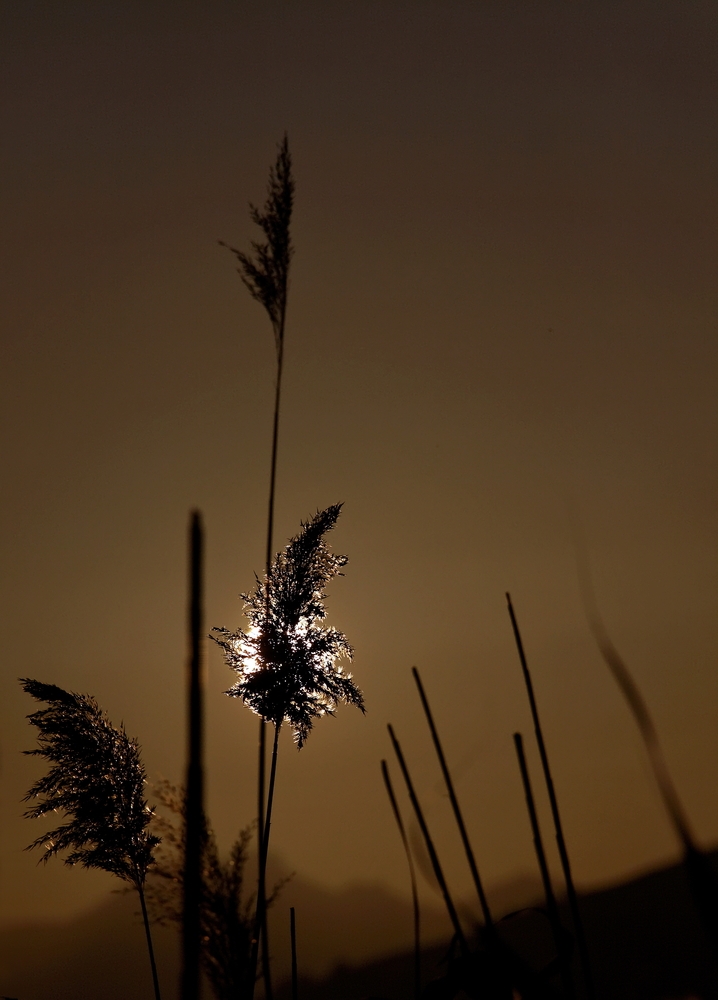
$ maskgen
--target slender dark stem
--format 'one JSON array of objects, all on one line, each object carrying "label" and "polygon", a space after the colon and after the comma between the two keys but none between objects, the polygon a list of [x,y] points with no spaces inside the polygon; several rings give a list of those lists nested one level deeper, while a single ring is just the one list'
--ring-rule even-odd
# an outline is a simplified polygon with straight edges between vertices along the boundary
[{"label": "slender dark stem", "polygon": [[[267,818],[272,808],[268,805],[265,813],[266,754],[266,721],[260,718],[258,785],[258,814],[259,878],[257,902],[257,914],[262,914],[257,921],[257,949],[261,938],[262,954],[262,971],[265,987],[265,999],[272,1000],[272,992],[269,950],[268,921],[266,899],[266,867],[267,859],[264,845],[269,840],[265,830]],[[277,370],[273,424],[265,564],[266,582],[266,612],[269,617],[276,488],[276,474],[278,450],[278,439],[284,348],[284,334],[286,310],[286,293],[283,298],[279,326],[276,332],[277,354]],[[256,977],[256,957],[253,963]]]},{"label": "slender dark stem", "polygon": [[161,1000],[161,996],[154,952],[149,921],[143,888],[139,882],[136,886],[139,895],[150,961],[154,988],[155,1000]]},{"label": "slender dark stem", "polygon": [[267,722],[261,717],[259,723],[258,758],[258,819],[257,823],[258,867],[258,881],[257,904],[255,915],[255,928],[253,936],[250,964],[254,983],[256,976],[256,970],[262,927],[259,915],[259,900],[265,898],[265,876],[266,868],[263,856],[264,844],[266,769],[266,732]]},{"label": "slender dark stem", "polygon": [[189,583],[188,630],[189,648],[188,681],[188,757],[185,808],[186,832],[184,867],[183,932],[183,961],[181,995],[182,1000],[198,1000],[200,985],[202,865],[202,846],[204,822],[203,797],[203,686],[201,655],[201,638],[203,631],[202,586],[203,532],[200,513],[195,510],[191,516],[189,536]]},{"label": "slender dark stem", "polygon": [[421,949],[420,926],[420,913],[417,883],[414,864],[398,805],[395,797],[386,762],[382,759],[381,764],[382,774],[393,812],[400,834],[409,867],[412,895],[414,926],[414,964],[415,998],[419,1000],[421,993]]},{"label": "slender dark stem", "polygon": [[[266,923],[266,867],[268,852],[277,763],[279,733],[281,728],[281,723],[275,723],[275,730],[263,835],[263,839],[259,846],[260,854],[260,880],[255,921],[253,946],[250,961],[250,996],[253,996],[258,956],[258,947],[260,932]],[[262,934],[263,973],[265,985],[265,1000],[272,1000],[273,994],[271,980],[269,956],[266,935]]]},{"label": "slender dark stem", "polygon": [[455,935],[463,954],[468,954],[468,946],[451,896],[430,834],[427,826],[410,777],[399,742],[395,736],[392,726],[388,724],[388,732],[406,784],[408,793],[428,851],[434,873],[441,890]]},{"label": "slender dark stem", "polygon": [[292,1000],[298,1000],[298,984],[297,961],[296,932],[295,907],[290,907],[290,927],[291,949],[291,969],[292,991]]},{"label": "slender dark stem", "polygon": [[687,816],[669,771],[655,727],[646,703],[629,670],[615,646],[606,629],[597,606],[586,557],[579,561],[579,578],[586,616],[602,656],[627,702],[642,737],[660,794],[672,825],[683,849],[683,862],[689,886],[706,935],[718,964],[718,879],[709,859],[698,847]]},{"label": "slender dark stem", "polygon": [[518,759],[527,807],[529,814],[536,854],[545,894],[547,914],[551,925],[560,966],[562,983],[565,994],[569,997],[575,996],[566,949],[566,934],[561,925],[557,904],[550,877],[538,821],[523,745],[521,733],[515,733],[513,737]]},{"label": "slender dark stem", "polygon": [[477,893],[485,923],[488,928],[493,928],[493,920],[468,836],[453,784],[430,708],[417,668],[413,666],[412,671],[431,733],[435,748],[449,796]]},{"label": "slender dark stem", "polygon": [[577,947],[586,993],[588,1000],[595,1000],[596,995],[588,950],[575,887],[572,876],[570,861],[565,842],[560,815],[552,778],[530,674],[517,621],[509,593],[506,593],[507,605],[526,687],[546,786],[548,794],[559,855],[566,886],[568,901],[575,933]]}]

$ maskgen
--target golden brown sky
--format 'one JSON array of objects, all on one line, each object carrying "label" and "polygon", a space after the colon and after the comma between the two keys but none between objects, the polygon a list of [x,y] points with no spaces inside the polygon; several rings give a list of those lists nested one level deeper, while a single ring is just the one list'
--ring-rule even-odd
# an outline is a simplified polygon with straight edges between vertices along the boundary
[{"label": "golden brown sky", "polygon": [[[333,542],[351,561],[331,592],[332,619],[356,646],[354,673],[367,698],[367,718],[348,708],[319,723],[301,754],[286,741],[280,765],[272,842],[289,867],[328,886],[375,879],[405,893],[406,871],[378,772],[390,720],[403,742],[454,888],[469,888],[408,670],[419,666],[440,727],[485,880],[491,885],[535,869],[510,734],[531,731],[503,596],[510,589],[524,631],[577,881],[594,886],[670,859],[676,854],[633,724],[589,637],[579,602],[569,508],[581,515],[605,620],[653,709],[672,770],[702,842],[718,841],[718,682],[716,672],[716,120],[718,16],[713,3],[432,3],[5,3],[0,10],[2,129],[2,732],[1,919],[52,918],[85,909],[113,888],[107,877],[36,864],[22,849],[36,834],[18,802],[39,768],[18,752],[34,744],[25,716],[33,707],[15,680],[26,675],[92,694],[142,742],[149,775],[179,779],[183,767],[184,537],[189,507],[202,507],[208,534],[207,626],[241,624],[239,595],[262,567],[273,371],[272,334],[216,240],[244,245],[254,236],[245,205],[261,198],[276,142],[287,128],[295,161],[297,193],[278,488],[278,541],[318,507],[346,502]],[[232,678],[215,649],[208,649],[209,810],[224,842],[253,817],[256,719],[222,693]]]}]

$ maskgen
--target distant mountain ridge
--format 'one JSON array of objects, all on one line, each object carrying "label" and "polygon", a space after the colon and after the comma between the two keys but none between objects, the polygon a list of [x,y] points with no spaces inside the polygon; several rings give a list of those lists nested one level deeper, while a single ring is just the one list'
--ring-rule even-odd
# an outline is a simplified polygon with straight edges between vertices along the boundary
[{"label": "distant mountain ridge", "polygon": [[[288,908],[297,907],[299,964],[302,975],[302,1000],[359,1000],[371,996],[411,1000],[411,912],[409,903],[380,885],[356,884],[333,891],[297,877],[285,887],[272,915],[271,940],[279,983],[288,973]],[[656,1000],[717,995],[718,977],[713,969],[680,867],[673,866],[582,897],[582,909],[596,968],[600,1000]],[[136,918],[137,903],[132,894],[113,894],[104,905],[66,924],[25,925],[0,931],[0,994],[24,1000],[119,1000],[151,998],[151,984],[141,925]],[[424,967],[427,977],[439,974],[450,933],[443,911],[435,904],[422,909],[426,946]],[[173,930],[157,928],[155,933],[164,998],[175,1000],[179,963],[177,936]],[[491,900],[499,913],[537,899],[537,884],[528,879],[494,889]],[[512,922],[511,933],[522,948],[545,933],[540,916],[530,913]],[[277,1000],[288,1000],[287,987],[279,989]]]}]

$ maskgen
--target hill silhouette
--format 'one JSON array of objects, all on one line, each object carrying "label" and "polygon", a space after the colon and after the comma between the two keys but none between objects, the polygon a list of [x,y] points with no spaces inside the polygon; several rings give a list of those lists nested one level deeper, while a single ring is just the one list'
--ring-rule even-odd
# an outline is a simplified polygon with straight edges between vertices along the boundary
[{"label": "hill silhouette", "polygon": [[[411,915],[409,903],[380,885],[354,884],[335,891],[296,877],[284,890],[273,912],[272,949],[275,953],[277,981],[286,980],[288,969],[288,907],[296,906],[302,1000],[360,1000],[369,996],[398,1000],[411,998]],[[662,1000],[717,995],[718,978],[696,918],[681,867],[672,865],[614,887],[583,895],[581,904],[594,963],[599,996],[612,1000]],[[114,1000],[151,997],[151,983],[135,896],[112,893],[105,904],[70,922],[19,926],[0,931],[0,994],[24,1000]],[[542,916],[529,910],[505,924],[505,932],[519,950],[538,961],[551,949]],[[438,906],[424,908],[425,939],[424,970],[427,977],[439,975],[449,936],[448,924]],[[165,998],[175,1000],[179,968],[177,934],[172,930],[156,929],[158,962]],[[536,883],[528,879],[495,888],[491,898],[498,914],[536,899]],[[289,1000],[287,982],[277,990],[277,1000]]]}]

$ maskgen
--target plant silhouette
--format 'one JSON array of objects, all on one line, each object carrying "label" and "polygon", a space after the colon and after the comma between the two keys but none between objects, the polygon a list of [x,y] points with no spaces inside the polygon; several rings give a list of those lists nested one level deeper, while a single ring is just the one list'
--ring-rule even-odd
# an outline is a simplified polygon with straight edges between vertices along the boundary
[{"label": "plant silhouette", "polygon": [[[260,844],[260,876],[255,933],[255,947],[266,909],[264,898],[264,874],[269,843],[280,728],[285,721],[292,727],[298,747],[303,746],[317,718],[334,712],[339,702],[354,704],[364,712],[363,696],[353,680],[335,661],[340,657],[352,658],[352,649],[344,633],[320,624],[325,617],[326,584],[346,565],[347,557],[330,553],[323,536],[336,524],[342,504],[336,504],[314,515],[275,558],[264,580],[257,579],[253,593],[242,595],[249,629],[232,631],[223,627],[214,628],[218,636],[211,636],[223,649],[226,662],[238,674],[238,680],[226,693],[239,698],[261,718],[274,724],[274,737],[265,821]],[[250,984],[253,989],[254,973],[250,970]]]},{"label": "plant silhouette", "polygon": [[285,722],[292,726],[298,747],[302,747],[318,717],[333,713],[338,703],[343,701],[364,709],[363,697],[353,680],[335,661],[340,657],[352,658],[352,649],[345,635],[337,629],[318,624],[327,616],[324,606],[326,584],[347,564],[347,557],[330,552],[322,537],[336,524],[342,504],[336,504],[314,515],[273,561],[269,580],[258,581],[252,594],[243,594],[244,611],[251,628],[232,632],[225,628],[214,628],[219,637],[212,637],[223,648],[226,662],[238,674],[238,680],[226,694],[240,698],[254,712],[279,727]]},{"label": "plant silhouette", "polygon": [[[253,824],[243,829],[232,845],[227,858],[221,858],[214,831],[204,815],[201,840],[202,874],[200,901],[200,915],[203,967],[215,997],[219,1000],[237,1000],[246,996],[256,901],[254,893],[245,893],[245,873]],[[158,924],[181,926],[183,917],[184,866],[186,828],[186,799],[184,790],[164,780],[154,786],[154,793],[160,806],[165,808],[153,816],[152,825],[161,835],[162,841],[147,880],[146,893],[149,908]],[[268,899],[270,906],[284,884],[284,880],[275,886]]]},{"label": "plant silhouette", "polygon": [[[273,330],[277,357],[266,540],[265,573],[269,580],[273,553],[273,534],[280,407],[284,351],[284,338],[290,262],[293,254],[290,232],[294,195],[294,185],[288,139],[285,132],[274,167],[270,169],[266,203],[262,211],[250,203],[250,218],[264,233],[266,242],[252,241],[253,256],[219,241],[235,255],[239,264],[238,273],[254,299],[264,306]],[[259,726],[258,759],[258,833],[259,845],[258,912],[267,912],[264,902],[265,890],[266,860],[263,854],[265,811],[266,726],[262,716]],[[266,1000],[273,1000],[269,961],[267,922],[264,917],[261,927],[263,942],[263,970]],[[254,942],[254,959],[256,963],[259,941],[259,930]]]},{"label": "plant silhouette", "polygon": [[38,837],[28,848],[45,847],[44,861],[61,852],[69,851],[64,864],[106,871],[131,884],[139,893],[151,965],[156,1000],[161,998],[144,893],[145,882],[159,838],[148,830],[152,814],[144,796],[146,777],[138,743],[127,736],[124,727],[115,728],[93,697],[69,692],[57,686],[30,679],[20,679],[24,690],[36,700],[50,705],[27,717],[39,731],[37,748],[23,753],[41,757],[52,765],[50,771],[31,786],[23,801],[41,800],[24,814],[33,819],[58,811],[70,819],[67,823]]}]

